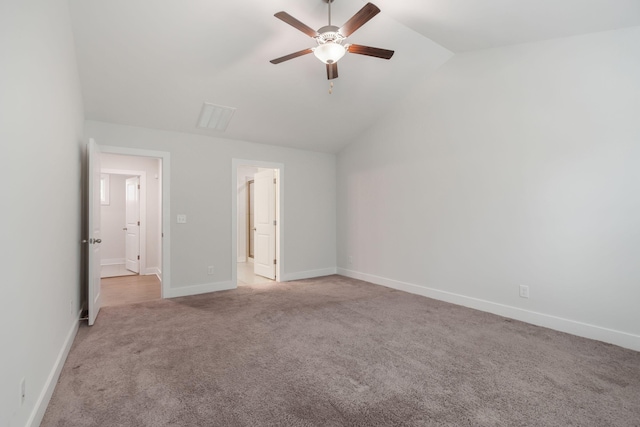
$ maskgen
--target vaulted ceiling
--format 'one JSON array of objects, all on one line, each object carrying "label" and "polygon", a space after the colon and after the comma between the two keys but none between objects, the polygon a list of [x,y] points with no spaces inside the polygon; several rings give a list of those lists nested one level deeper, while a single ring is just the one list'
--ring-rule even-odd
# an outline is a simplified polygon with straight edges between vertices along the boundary
[{"label": "vaulted ceiling", "polygon": [[[455,53],[640,25],[640,0],[372,0],[383,11],[349,37],[349,42],[395,50],[395,56],[389,61],[349,53],[339,61],[339,74],[331,95],[324,65],[311,54],[273,66],[269,60],[313,46],[315,42],[304,34],[274,17],[274,12],[285,11],[314,29],[327,25],[327,4],[321,0],[182,0],[69,0],[87,119],[160,129],[202,134],[319,151],[336,152],[375,122],[416,84],[448,60]],[[238,108],[228,128],[225,132],[200,129],[196,127],[203,102]],[[332,6],[333,24],[341,26],[367,2],[360,0],[335,0]]]}]

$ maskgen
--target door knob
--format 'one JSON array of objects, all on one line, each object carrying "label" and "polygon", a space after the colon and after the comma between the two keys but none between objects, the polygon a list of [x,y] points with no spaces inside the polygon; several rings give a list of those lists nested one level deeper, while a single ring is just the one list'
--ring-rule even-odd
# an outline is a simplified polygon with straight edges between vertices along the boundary
[{"label": "door knob", "polygon": [[123,228],[124,231],[128,230],[127,229],[127,227]]},{"label": "door knob", "polygon": [[97,239],[95,239],[94,242],[98,244],[101,243],[102,240],[99,238]]}]

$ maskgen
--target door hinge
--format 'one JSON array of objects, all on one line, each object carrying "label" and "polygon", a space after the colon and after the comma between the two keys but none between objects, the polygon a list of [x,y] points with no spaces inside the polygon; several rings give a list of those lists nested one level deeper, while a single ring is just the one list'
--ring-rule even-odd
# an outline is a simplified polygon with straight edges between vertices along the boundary
[{"label": "door hinge", "polygon": [[140,221],[139,222],[138,220],[137,225],[140,226]]},{"label": "door hinge", "polygon": [[276,178],[274,178],[273,181],[274,184],[278,183],[276,182]]},{"label": "door hinge", "polygon": [[141,188],[139,183],[137,186],[138,190],[139,189]]},{"label": "door hinge", "polygon": [[138,254],[137,259],[140,260],[140,255],[139,256]]},{"label": "door hinge", "polygon": [[274,265],[278,264],[277,263],[277,261],[275,258],[274,260]]},{"label": "door hinge", "polygon": [[278,225],[277,224],[277,220],[274,220],[273,223],[274,226]]}]

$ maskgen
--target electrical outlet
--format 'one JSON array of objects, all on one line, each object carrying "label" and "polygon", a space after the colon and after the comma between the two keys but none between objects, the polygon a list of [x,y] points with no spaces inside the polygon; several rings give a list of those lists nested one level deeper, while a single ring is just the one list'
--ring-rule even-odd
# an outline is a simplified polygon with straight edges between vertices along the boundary
[{"label": "electrical outlet", "polygon": [[74,313],[74,302],[72,298],[70,301],[70,314],[73,315]]},{"label": "electrical outlet", "polygon": [[520,285],[519,288],[519,294],[521,298],[529,298],[529,287],[524,285]]},{"label": "electrical outlet", "polygon": [[348,260],[349,265],[352,265],[353,263],[353,258],[354,257],[350,256],[349,255]]},{"label": "electrical outlet", "polygon": [[182,224],[188,223],[187,222],[187,218],[186,214],[178,214],[177,217],[177,223]]},{"label": "electrical outlet", "polygon": [[20,382],[20,403],[22,406],[25,402],[26,398],[26,379],[24,378],[22,378]]},{"label": "electrical outlet", "polygon": [[208,275],[213,275],[214,273],[214,266],[208,266],[207,271]]}]

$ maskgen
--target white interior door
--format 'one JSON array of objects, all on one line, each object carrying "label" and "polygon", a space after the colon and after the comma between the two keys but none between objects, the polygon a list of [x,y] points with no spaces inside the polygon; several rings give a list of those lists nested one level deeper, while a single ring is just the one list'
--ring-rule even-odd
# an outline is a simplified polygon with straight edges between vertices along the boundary
[{"label": "white interior door", "polygon": [[88,262],[88,324],[93,326],[101,306],[100,249],[101,238],[100,229],[101,195],[101,186],[100,179],[101,175],[100,160],[100,153],[98,145],[90,138],[87,149],[87,160],[88,178],[87,183],[88,195],[87,199],[88,203],[88,225],[87,240],[88,254],[87,258]]},{"label": "white interior door", "polygon": [[265,171],[256,173],[254,177],[254,274],[275,280],[276,227],[275,220],[276,216],[275,207],[275,170],[267,170]]},{"label": "white interior door", "polygon": [[137,176],[126,179],[126,188],[125,195],[126,199],[125,208],[126,225],[125,229],[126,233],[125,246],[126,244],[125,255],[125,264],[127,269],[136,273],[140,273],[140,182],[140,178]]}]

